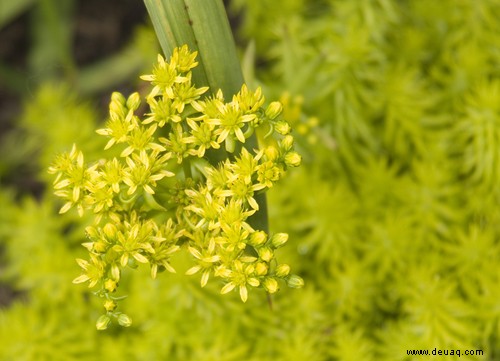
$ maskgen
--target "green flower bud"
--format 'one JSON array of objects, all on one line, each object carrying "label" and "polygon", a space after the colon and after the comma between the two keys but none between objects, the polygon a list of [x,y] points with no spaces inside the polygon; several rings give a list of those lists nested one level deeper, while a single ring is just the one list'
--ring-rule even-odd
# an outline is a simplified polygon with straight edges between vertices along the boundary
[{"label": "green flower bud", "polygon": [[249,266],[245,267],[244,272],[246,275],[250,275],[254,273],[255,272],[255,268],[254,265],[247,265]]},{"label": "green flower bud", "polygon": [[283,120],[281,120],[275,123],[274,128],[279,134],[285,135],[289,134],[291,130],[289,123]]},{"label": "green flower bud", "polygon": [[126,110],[124,106],[118,102],[112,101],[109,107],[110,111],[110,117],[115,120],[117,120],[125,118],[126,112]]},{"label": "green flower bud", "polygon": [[267,107],[267,108],[265,112],[266,116],[270,119],[274,119],[281,113],[283,108],[281,103],[277,101],[273,102]]},{"label": "green flower bud", "polygon": [[271,237],[271,243],[274,248],[278,248],[282,246],[288,241],[288,237],[289,237],[287,233],[277,233]]},{"label": "green flower bud", "polygon": [[280,264],[276,269],[276,276],[282,278],[288,276],[290,272],[290,266],[286,264]]},{"label": "green flower bud", "polygon": [[126,327],[127,327],[131,326],[132,322],[131,318],[127,315],[122,313],[118,317],[118,322],[121,326]]},{"label": "green flower bud", "polygon": [[275,146],[268,146],[264,151],[264,153],[266,156],[268,160],[272,161],[279,157],[279,153]]},{"label": "green flower bud", "polygon": [[266,262],[270,262],[273,258],[273,252],[269,247],[260,248],[258,252],[261,259]]},{"label": "green flower bud", "polygon": [[112,279],[107,279],[104,283],[104,288],[109,292],[114,292],[116,290],[117,286],[117,282]]},{"label": "green flower bud", "polygon": [[228,136],[225,140],[225,147],[226,151],[230,153],[234,153],[236,145],[235,138],[232,136]]},{"label": "green flower bud", "polygon": [[115,286],[116,288],[116,284],[120,279],[120,270],[119,266],[115,263],[114,262],[111,266],[111,276],[114,278],[111,280],[115,282]]},{"label": "green flower bud", "polygon": [[293,151],[288,153],[285,156],[285,164],[292,167],[296,167],[300,165],[301,163],[301,157],[297,152]]},{"label": "green flower bud", "polygon": [[118,232],[116,227],[115,225],[111,223],[107,223],[104,227],[103,229],[105,236],[112,239],[115,238]]},{"label": "green flower bud", "polygon": [[251,245],[255,246],[259,246],[263,244],[267,241],[267,234],[263,231],[257,231],[251,234],[250,241]]},{"label": "green flower bud", "polygon": [[126,104],[127,108],[131,110],[136,110],[139,106],[141,102],[139,93],[137,92],[133,92],[128,98]]},{"label": "green flower bud", "polygon": [[252,277],[250,278],[248,278],[247,281],[248,284],[254,287],[258,287],[260,285],[260,281],[256,278]]},{"label": "green flower bud", "polygon": [[121,105],[125,105],[126,101],[124,95],[119,92],[113,92],[111,96],[111,101]]},{"label": "green flower bud", "polygon": [[279,288],[278,281],[277,283],[276,279],[269,277],[268,279],[267,277],[263,283],[263,286],[266,291],[271,294],[277,292]]},{"label": "green flower bud", "polygon": [[294,139],[293,136],[289,135],[286,135],[280,143],[280,148],[281,148],[288,152],[289,151],[292,149],[294,143]]},{"label": "green flower bud", "polygon": [[110,322],[110,317],[106,315],[101,315],[98,319],[96,323],[96,326],[97,330],[106,330]]},{"label": "green flower bud", "polygon": [[91,239],[96,238],[99,236],[96,228],[92,226],[89,226],[85,228],[85,230],[87,237]]},{"label": "green flower bud", "polygon": [[98,241],[93,243],[93,247],[92,248],[94,252],[99,253],[103,253],[106,251],[107,247],[106,243],[102,241]]},{"label": "green flower bud", "polygon": [[255,267],[255,271],[258,276],[262,276],[267,274],[269,268],[267,264],[263,262],[258,262]]},{"label": "green flower bud", "polygon": [[116,309],[117,305],[115,301],[111,300],[106,300],[104,303],[104,307],[106,310],[106,311],[110,312]]},{"label": "green flower bud", "polygon": [[296,275],[291,275],[288,279],[287,281],[287,285],[292,288],[301,288],[304,286],[304,282],[302,278],[300,276]]}]

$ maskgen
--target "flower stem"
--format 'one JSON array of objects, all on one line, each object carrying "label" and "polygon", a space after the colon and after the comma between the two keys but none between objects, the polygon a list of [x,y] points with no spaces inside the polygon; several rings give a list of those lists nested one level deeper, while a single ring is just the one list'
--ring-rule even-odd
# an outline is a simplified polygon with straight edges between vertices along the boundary
[{"label": "flower stem", "polygon": [[185,179],[192,178],[191,164],[188,160],[184,160],[183,163],[183,167]]}]

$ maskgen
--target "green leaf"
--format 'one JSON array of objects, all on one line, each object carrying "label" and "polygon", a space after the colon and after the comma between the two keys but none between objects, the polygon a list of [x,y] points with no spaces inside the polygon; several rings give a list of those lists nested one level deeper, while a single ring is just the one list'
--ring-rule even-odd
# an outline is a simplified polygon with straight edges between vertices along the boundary
[{"label": "green leaf", "polygon": [[162,48],[166,56],[170,56],[175,47],[187,44],[191,50],[199,52],[198,58],[199,66],[193,70],[193,80],[198,87],[209,86],[214,93],[220,88],[227,98],[239,91],[243,82],[243,77],[232,34],[222,1],[215,0],[144,0],[150,15]]}]

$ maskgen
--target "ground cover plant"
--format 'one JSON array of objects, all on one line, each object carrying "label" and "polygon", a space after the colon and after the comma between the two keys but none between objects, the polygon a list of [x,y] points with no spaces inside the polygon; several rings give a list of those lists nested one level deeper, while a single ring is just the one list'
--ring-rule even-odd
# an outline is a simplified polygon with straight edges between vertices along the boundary
[{"label": "ground cover plant", "polygon": [[[270,234],[289,233],[287,245],[275,251],[280,263],[291,264],[293,271],[304,279],[306,285],[300,290],[283,287],[272,296],[272,308],[264,292],[250,292],[244,304],[238,290],[222,297],[219,292],[224,285],[211,276],[205,287],[200,287],[201,268],[196,276],[187,276],[178,270],[190,270],[196,257],[180,251],[171,259],[175,274],[166,273],[151,280],[151,268],[123,269],[119,289],[129,297],[118,308],[134,320],[128,329],[111,322],[106,331],[97,331],[93,326],[104,310],[100,298],[92,297],[85,286],[71,284],[80,271],[74,259],[88,259],[84,229],[95,221],[91,211],[79,217],[75,209],[59,216],[60,203],[52,194],[53,175],[47,173],[56,153],[70,150],[75,142],[92,168],[92,162],[106,157],[111,164],[127,146],[108,157],[102,153],[109,139],[95,133],[94,129],[109,129],[91,101],[78,88],[42,81],[25,100],[24,109],[9,134],[2,134],[0,212],[1,276],[4,288],[16,296],[0,310],[0,360],[80,360],[111,359],[156,360],[410,360],[434,359],[497,360],[500,353],[499,249],[498,130],[500,119],[500,2],[492,0],[398,1],[316,1],[296,0],[283,2],[232,0],[228,5],[229,14],[239,23],[235,30],[248,91],[255,93],[260,85],[266,99],[279,99],[283,107],[281,117],[291,125],[295,149],[302,157],[302,166],[294,168],[267,192]],[[35,196],[16,174],[21,170],[39,183]],[[197,159],[201,149],[188,142],[187,159]],[[153,53],[138,74],[150,74],[151,65],[157,60]],[[182,166],[173,155],[171,172],[182,175]],[[119,110],[128,103],[115,94]],[[430,356],[411,354],[412,350],[427,350]],[[124,195],[136,184],[129,180]],[[153,202],[148,212],[160,212]],[[164,176],[157,184],[176,178]],[[32,163],[20,166],[28,155]],[[133,94],[135,86],[121,93]],[[72,153],[78,165],[78,149]],[[209,179],[200,172],[199,181]],[[268,102],[262,111],[272,108]]]}]

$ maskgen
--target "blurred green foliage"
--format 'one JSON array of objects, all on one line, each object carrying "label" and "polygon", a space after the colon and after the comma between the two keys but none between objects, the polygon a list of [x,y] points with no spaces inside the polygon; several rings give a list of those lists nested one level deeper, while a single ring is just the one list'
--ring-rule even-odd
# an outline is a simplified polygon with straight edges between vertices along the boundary
[{"label": "blurred green foliage", "polygon": [[[236,298],[220,298],[217,287],[199,288],[197,280],[179,274],[144,283],[148,275],[137,275],[121,285],[130,295],[127,304],[135,324],[131,329],[112,328],[105,333],[94,332],[93,321],[99,312],[84,288],[70,284],[79,268],[72,259],[82,256],[83,221],[72,215],[60,217],[49,190],[36,200],[11,188],[0,191],[0,243],[3,248],[0,278],[24,294],[0,310],[0,360],[331,360],[421,360],[428,356],[408,356],[406,349],[482,349],[485,356],[460,356],[466,360],[497,360],[500,356],[500,209],[500,152],[500,1],[451,0],[435,1],[407,0],[291,0],[286,2],[259,0],[232,0],[232,8],[241,15],[240,40],[250,44],[245,51],[246,82],[262,85],[267,98],[281,97],[306,163],[270,192],[271,228],[290,233],[290,246],[280,252],[280,261],[292,264],[307,284],[301,291],[281,290],[273,299],[273,310],[268,309],[266,298],[253,297],[244,305]],[[19,129],[10,137],[25,137],[23,142],[4,141],[0,170],[0,179],[6,178],[27,155],[40,173],[38,179],[45,183],[47,162],[57,149],[68,149],[77,137],[88,154],[100,155],[93,133],[97,116],[71,92],[57,86],[42,86],[26,103]],[[187,267],[187,260],[178,258],[176,268]],[[72,119],[79,117],[75,136]]]}]

